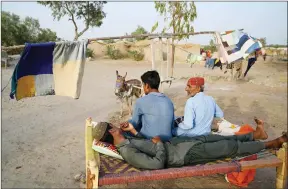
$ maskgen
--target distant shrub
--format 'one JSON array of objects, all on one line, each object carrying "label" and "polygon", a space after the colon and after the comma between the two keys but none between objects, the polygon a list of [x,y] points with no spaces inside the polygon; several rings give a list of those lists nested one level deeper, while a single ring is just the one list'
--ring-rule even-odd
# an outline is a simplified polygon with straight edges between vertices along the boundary
[{"label": "distant shrub", "polygon": [[18,55],[22,53],[24,49],[24,47],[20,47],[22,48],[17,48],[6,50],[7,54],[10,55]]},{"label": "distant shrub", "polygon": [[86,53],[86,57],[88,57],[95,58],[95,54],[94,51],[88,48],[87,47]]},{"label": "distant shrub", "polygon": [[106,48],[106,55],[112,59],[115,60],[120,59],[124,57],[121,53],[119,49],[114,49],[116,48],[112,45],[107,45]]},{"label": "distant shrub", "polygon": [[139,61],[143,60],[144,56],[145,55],[141,52],[135,51],[128,51],[128,55],[129,57],[135,59],[133,60]]}]

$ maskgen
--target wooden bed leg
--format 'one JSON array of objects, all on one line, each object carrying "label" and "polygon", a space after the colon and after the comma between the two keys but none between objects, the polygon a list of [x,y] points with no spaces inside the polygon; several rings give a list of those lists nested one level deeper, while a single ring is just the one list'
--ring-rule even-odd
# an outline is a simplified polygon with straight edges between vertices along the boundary
[{"label": "wooden bed leg", "polygon": [[276,168],[277,173],[276,174],[276,188],[278,189],[282,189],[287,188],[287,164],[287,143],[284,143],[281,149],[279,149],[276,153],[278,158],[283,162],[282,165]]},{"label": "wooden bed leg", "polygon": [[100,158],[99,154],[92,149],[92,144],[93,140],[92,133],[92,120],[93,119],[89,118],[86,120],[85,137],[85,146],[86,166],[86,189],[94,189],[98,188],[99,166],[100,168]]}]

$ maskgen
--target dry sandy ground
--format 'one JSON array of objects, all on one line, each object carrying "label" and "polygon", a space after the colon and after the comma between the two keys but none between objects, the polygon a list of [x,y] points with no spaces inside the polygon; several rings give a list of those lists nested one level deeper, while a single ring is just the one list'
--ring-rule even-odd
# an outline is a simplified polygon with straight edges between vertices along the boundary
[{"label": "dry sandy ground", "polygon": [[[97,60],[86,64],[80,99],[75,100],[68,97],[52,96],[29,98],[18,101],[9,99],[10,85],[2,94],[2,188],[78,188],[80,183],[75,183],[73,179],[74,175],[85,169],[84,140],[84,129],[85,119],[90,116],[96,121],[111,120],[115,122],[120,121],[115,119],[119,113],[119,104],[116,100],[113,90],[115,82],[115,70],[118,69],[120,73],[128,72],[128,78],[139,78],[143,72],[150,69],[151,65],[147,62],[135,62],[128,60],[115,61],[107,60]],[[270,139],[280,134],[287,126],[287,63],[258,62],[248,74],[247,80],[226,82],[218,67],[213,71],[205,69],[201,65],[196,65],[192,68],[185,64],[176,64],[175,76],[180,79],[174,82],[170,88],[165,89],[165,93],[174,101],[177,116],[183,114],[183,110],[186,99],[184,89],[186,82],[185,78],[195,75],[204,75],[206,79],[206,93],[213,96],[225,114],[225,118],[236,124],[248,123],[254,125],[252,116],[257,116],[265,121]],[[208,177],[199,177],[152,182],[138,183],[123,185],[109,186],[108,188],[137,188],[141,187],[154,188],[229,188],[222,174]],[[257,171],[256,180],[248,187],[275,188],[275,169],[263,169]],[[12,75],[12,69],[2,70],[2,89]]]}]

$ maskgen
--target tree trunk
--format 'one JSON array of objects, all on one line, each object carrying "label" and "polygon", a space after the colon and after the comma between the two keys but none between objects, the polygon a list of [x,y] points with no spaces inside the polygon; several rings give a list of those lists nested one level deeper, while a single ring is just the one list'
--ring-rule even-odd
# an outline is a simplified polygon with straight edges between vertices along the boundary
[{"label": "tree trunk", "polygon": [[79,37],[78,34],[79,33],[75,33],[74,41],[77,41]]},{"label": "tree trunk", "polygon": [[[175,39],[173,35],[172,40],[172,44],[171,42],[172,48],[171,63],[172,66],[171,71],[171,77],[173,77],[174,67],[174,62],[175,58],[174,60],[175,54],[175,47],[174,43]],[[172,25],[173,30],[173,34],[175,34],[175,27],[176,29],[175,22],[175,13],[173,13],[173,17],[172,19],[173,27]]]},{"label": "tree trunk", "polygon": [[173,77],[174,67],[175,51],[174,38],[172,38],[172,44],[171,42],[172,47],[171,58],[171,64],[172,66],[171,71],[171,75],[170,73],[171,77]]}]

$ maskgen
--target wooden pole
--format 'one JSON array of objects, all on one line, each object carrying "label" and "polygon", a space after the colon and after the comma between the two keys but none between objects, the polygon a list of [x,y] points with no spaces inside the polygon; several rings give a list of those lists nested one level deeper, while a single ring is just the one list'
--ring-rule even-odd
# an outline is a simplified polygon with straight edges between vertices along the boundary
[{"label": "wooden pole", "polygon": [[170,61],[171,63],[170,58],[170,45],[169,38],[167,38],[167,65],[166,76],[167,78],[170,77],[169,71],[170,69]]},{"label": "wooden pole", "polygon": [[155,52],[154,41],[152,38],[151,43],[151,58],[152,66],[152,70],[155,70]]},{"label": "wooden pole", "polygon": [[163,71],[164,73],[163,63],[164,65],[163,56],[163,47],[162,38],[159,38],[160,48],[160,72],[161,88],[161,92],[164,93],[164,83],[162,81],[164,80]]},{"label": "wooden pole", "polygon": [[[119,39],[137,38],[143,37],[156,38],[162,37],[169,38],[173,37],[174,36],[187,35],[191,35],[208,34],[213,34],[216,32],[214,31],[205,31],[201,32],[197,32],[183,33],[179,33],[171,34],[173,33],[155,34],[150,34],[132,35],[119,36],[109,37],[103,37],[87,39],[90,41],[88,42],[102,40]],[[17,46],[3,47],[2,46],[2,50],[7,50],[21,48],[25,47],[25,45],[15,45]],[[58,43],[57,41],[56,43]]]},{"label": "wooden pole", "polygon": [[161,60],[160,65],[160,72],[161,80],[164,80],[163,73],[163,68],[164,70],[163,65],[164,61],[163,60],[163,47],[162,38],[159,38],[160,48],[160,62]]},{"label": "wooden pole", "polygon": [[284,143],[282,147],[276,152],[277,156],[277,158],[281,160],[282,161],[282,165],[276,168],[277,173],[276,174],[276,188],[279,189],[284,189],[286,187],[287,189],[287,171],[288,167],[287,158],[288,158],[287,151],[287,143]]},{"label": "wooden pole", "polygon": [[93,140],[94,140],[92,136],[93,128],[92,124],[92,120],[93,119],[89,118],[86,120],[85,133],[85,146],[86,166],[86,189],[97,189],[98,187],[99,170],[100,166],[100,157],[99,153],[93,150],[92,147]]}]

